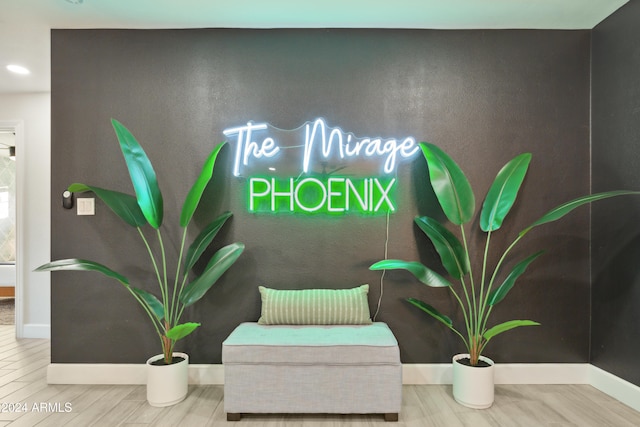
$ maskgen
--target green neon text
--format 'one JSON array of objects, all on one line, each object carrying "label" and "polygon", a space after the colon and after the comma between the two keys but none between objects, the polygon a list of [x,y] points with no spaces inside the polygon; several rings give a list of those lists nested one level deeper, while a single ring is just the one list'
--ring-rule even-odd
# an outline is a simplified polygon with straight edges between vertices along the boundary
[{"label": "green neon text", "polygon": [[291,178],[285,179],[252,177],[248,182],[248,201],[249,211],[253,213],[264,212],[274,212],[304,213],[313,214],[318,213],[339,214],[352,213],[371,214],[392,212],[396,210],[393,200],[393,196],[396,179],[360,178],[355,179],[342,177],[333,177],[321,179],[309,177],[301,179]]}]

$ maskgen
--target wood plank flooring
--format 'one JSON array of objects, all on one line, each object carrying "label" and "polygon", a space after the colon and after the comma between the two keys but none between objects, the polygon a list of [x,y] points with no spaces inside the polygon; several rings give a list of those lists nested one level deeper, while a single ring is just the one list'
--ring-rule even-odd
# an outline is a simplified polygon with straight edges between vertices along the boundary
[{"label": "wood plank flooring", "polygon": [[485,410],[473,410],[457,405],[451,395],[451,386],[434,385],[420,386],[404,386],[402,411],[398,423],[386,423],[380,415],[245,415],[240,422],[227,422],[224,410],[222,386],[192,386],[185,401],[168,408],[155,408],[147,405],[145,386],[67,385],[47,385],[46,380],[46,368],[50,360],[49,341],[40,339],[14,339],[14,326],[0,326],[0,426],[36,426],[40,427],[79,426],[123,426],[128,427],[157,426],[204,427],[228,425],[241,427],[245,425],[262,427],[297,426],[331,427],[344,426],[358,427],[375,425],[423,427],[428,426],[456,427],[461,426],[487,427],[504,426],[510,427],[619,426],[640,426],[640,413],[587,385],[496,385],[496,399],[492,408]]}]

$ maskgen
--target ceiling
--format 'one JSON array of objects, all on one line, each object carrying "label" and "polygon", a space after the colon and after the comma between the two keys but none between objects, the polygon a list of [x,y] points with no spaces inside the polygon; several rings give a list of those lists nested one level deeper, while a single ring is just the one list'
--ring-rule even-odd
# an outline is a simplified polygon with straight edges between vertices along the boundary
[{"label": "ceiling", "polygon": [[[50,92],[50,29],[76,28],[216,28],[408,28],[433,29],[591,29],[629,0],[315,0],[62,0],[0,0],[0,93]],[[32,73],[26,76],[13,74],[6,70],[7,64],[17,64],[28,68]]]}]

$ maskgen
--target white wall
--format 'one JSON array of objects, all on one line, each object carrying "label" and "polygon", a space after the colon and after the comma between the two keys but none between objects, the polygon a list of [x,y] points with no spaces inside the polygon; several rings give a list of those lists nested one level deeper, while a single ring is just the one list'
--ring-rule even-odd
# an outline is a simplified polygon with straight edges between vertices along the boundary
[{"label": "white wall", "polygon": [[16,304],[18,305],[17,332],[18,337],[33,338],[50,338],[50,274],[33,272],[34,268],[50,260],[51,212],[50,205],[50,170],[51,122],[50,93],[36,93],[34,94],[16,94],[0,95],[0,124],[5,125],[14,123],[18,125],[16,137],[17,194],[17,281],[23,283],[16,288]]}]

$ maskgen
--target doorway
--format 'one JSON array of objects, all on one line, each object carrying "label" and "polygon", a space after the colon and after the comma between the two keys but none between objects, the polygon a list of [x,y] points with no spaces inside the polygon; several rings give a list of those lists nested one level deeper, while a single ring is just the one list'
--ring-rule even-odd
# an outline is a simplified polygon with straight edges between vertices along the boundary
[{"label": "doorway", "polygon": [[0,129],[0,325],[15,325],[15,299],[16,277],[16,178],[15,155],[15,129]]},{"label": "doorway", "polygon": [[20,248],[19,199],[18,195],[20,186],[19,173],[19,167],[16,160],[22,136],[23,122],[8,122],[0,121],[0,324],[13,325],[17,336],[21,325],[21,283],[18,269],[20,257]]}]

